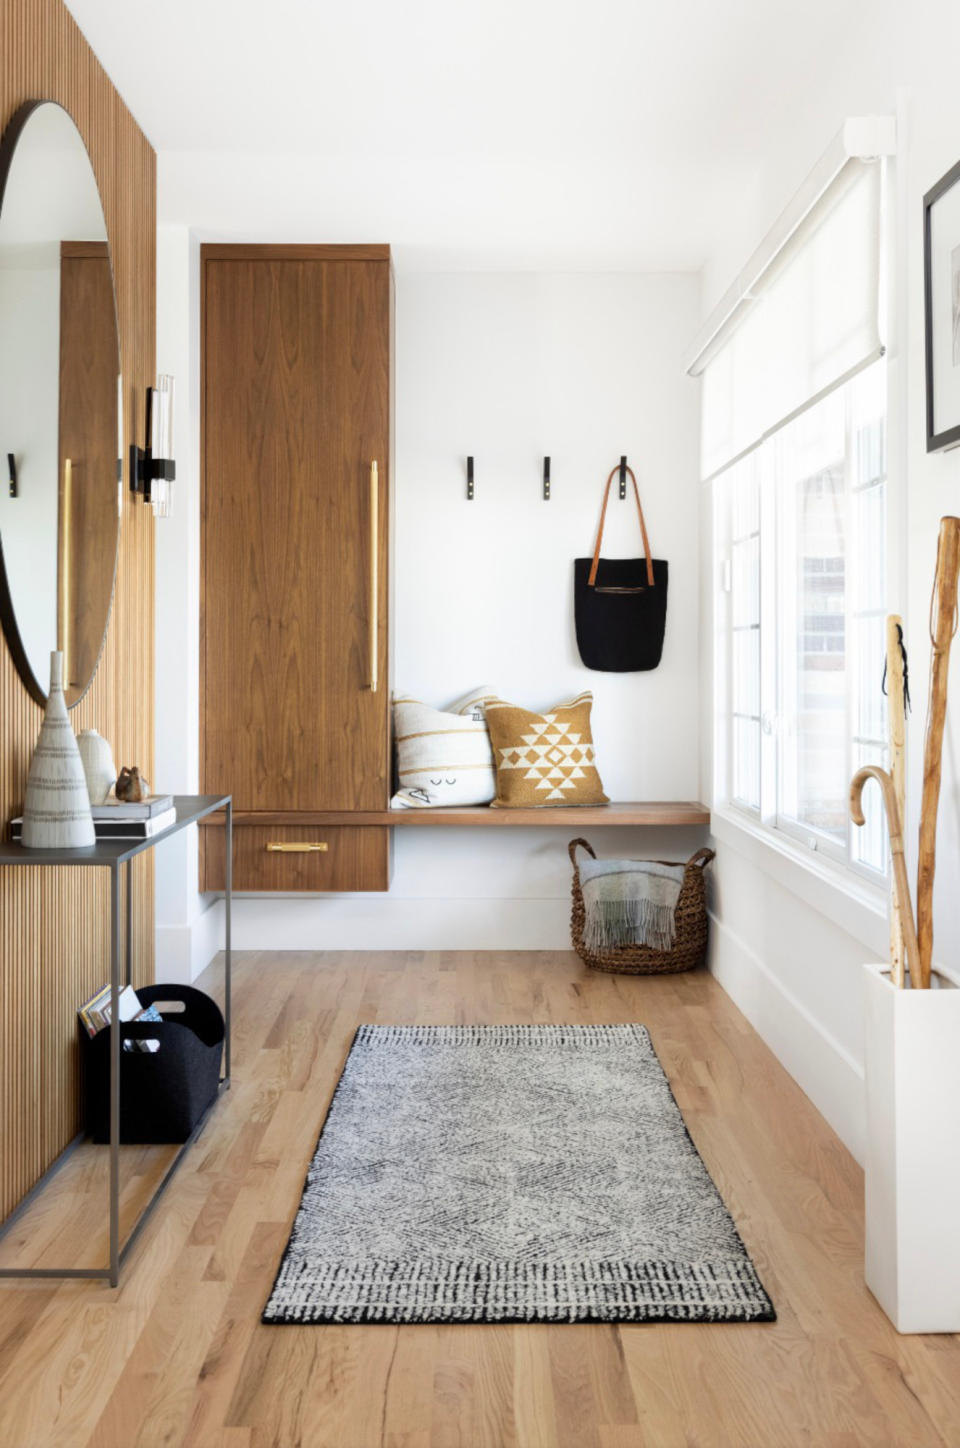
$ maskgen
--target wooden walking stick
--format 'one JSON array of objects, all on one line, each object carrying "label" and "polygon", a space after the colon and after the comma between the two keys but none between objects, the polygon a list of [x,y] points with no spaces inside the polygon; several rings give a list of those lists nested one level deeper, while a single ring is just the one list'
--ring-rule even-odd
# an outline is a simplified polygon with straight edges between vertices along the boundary
[{"label": "wooden walking stick", "polygon": [[[905,817],[905,726],[906,702],[902,620],[898,615],[888,615],[886,622],[886,681],[890,744],[890,772],[902,827]],[[891,980],[893,985],[903,989],[905,985],[904,935],[896,885],[893,881],[890,927]]]},{"label": "wooden walking stick", "polygon": [[930,626],[932,653],[926,738],[925,742],[919,838],[917,893],[917,931],[920,951],[917,974],[911,960],[911,985],[922,988],[929,988],[933,948],[933,892],[936,856],[936,838],[950,650],[957,625],[957,597],[960,568],[960,518],[948,516],[941,519],[938,543],[937,563],[931,606]]},{"label": "wooden walking stick", "polygon": [[861,827],[865,822],[862,806],[862,792],[867,779],[874,778],[880,785],[888,824],[896,900],[903,932],[908,967],[912,982],[916,983],[915,975],[921,957],[905,860],[901,817],[893,778],[889,772],[879,766],[864,766],[855,774],[851,783],[849,804],[851,817]]}]

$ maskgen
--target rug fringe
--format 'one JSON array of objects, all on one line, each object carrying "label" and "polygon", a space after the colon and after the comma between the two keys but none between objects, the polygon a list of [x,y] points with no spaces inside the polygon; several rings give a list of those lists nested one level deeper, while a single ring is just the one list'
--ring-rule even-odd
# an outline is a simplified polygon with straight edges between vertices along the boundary
[{"label": "rug fringe", "polygon": [[698,1263],[670,1261],[556,1261],[547,1263],[430,1259],[412,1260],[320,1261],[294,1251],[284,1263],[262,1319],[265,1323],[468,1321],[774,1321],[774,1309],[749,1259]]},{"label": "rug fringe", "polygon": [[375,1044],[379,1046],[392,1044],[452,1046],[470,1045],[493,1046],[602,1046],[614,1048],[649,1043],[649,1035],[645,1027],[635,1024],[599,1025],[457,1025],[435,1026],[401,1025],[389,1026],[365,1024],[358,1028],[355,1039],[357,1045]]}]

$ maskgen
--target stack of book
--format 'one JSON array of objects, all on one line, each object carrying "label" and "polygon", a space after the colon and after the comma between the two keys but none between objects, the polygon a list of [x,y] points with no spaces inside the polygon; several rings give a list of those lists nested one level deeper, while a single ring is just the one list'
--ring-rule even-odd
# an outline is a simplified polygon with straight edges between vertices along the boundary
[{"label": "stack of book", "polygon": [[[111,987],[107,984],[78,1009],[78,1014],[85,1029],[91,1038],[111,1023]],[[146,1020],[151,1021],[162,1021],[162,1016],[154,1005],[144,1008],[133,988],[127,985],[119,993],[119,1020],[124,1021]],[[159,1050],[159,1042],[155,1039],[124,1040],[123,1049],[128,1052],[142,1052],[153,1053]]]},{"label": "stack of book", "polygon": [[[112,799],[105,804],[92,806],[91,810],[97,839],[121,839],[135,840],[151,838],[176,823],[176,812],[171,794],[151,796],[140,803],[127,803]],[[16,842],[21,838],[22,816],[11,821],[11,839]]]}]

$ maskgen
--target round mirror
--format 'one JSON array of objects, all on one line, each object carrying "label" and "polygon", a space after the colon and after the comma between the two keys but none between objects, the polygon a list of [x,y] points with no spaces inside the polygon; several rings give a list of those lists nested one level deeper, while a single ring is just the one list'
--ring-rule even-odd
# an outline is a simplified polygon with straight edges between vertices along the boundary
[{"label": "round mirror", "polygon": [[42,102],[25,105],[13,118],[0,146],[0,614],[7,643],[25,685],[39,703],[46,701],[50,652],[59,648],[64,654],[64,685],[68,706],[76,703],[90,684],[103,646],[113,594],[121,501],[120,360],[113,281],[106,226],[95,176],[81,136],[68,113],[57,104]]}]

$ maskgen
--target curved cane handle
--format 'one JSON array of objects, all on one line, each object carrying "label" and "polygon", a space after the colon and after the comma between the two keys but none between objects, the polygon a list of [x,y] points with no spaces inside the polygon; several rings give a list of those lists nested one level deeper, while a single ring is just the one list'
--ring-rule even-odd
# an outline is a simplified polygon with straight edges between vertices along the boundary
[{"label": "curved cane handle", "polygon": [[902,919],[911,983],[915,988],[929,988],[929,972],[924,971],[921,959],[912,900],[907,875],[899,806],[894,782],[890,773],[878,766],[869,765],[860,769],[851,780],[849,802],[852,821],[859,826],[866,823],[862,808],[862,792],[867,781],[872,777],[880,785],[887,821],[897,901]]}]

